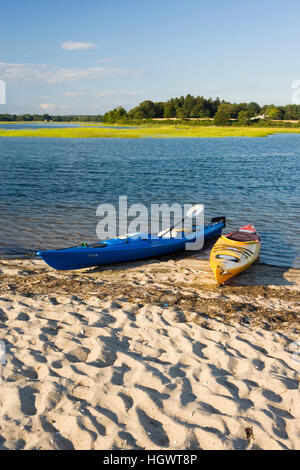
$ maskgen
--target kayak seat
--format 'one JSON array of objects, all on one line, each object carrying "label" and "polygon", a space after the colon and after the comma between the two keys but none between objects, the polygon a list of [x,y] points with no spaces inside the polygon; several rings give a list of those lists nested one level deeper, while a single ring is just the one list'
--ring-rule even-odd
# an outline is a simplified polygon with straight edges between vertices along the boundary
[{"label": "kayak seat", "polygon": [[255,232],[251,233],[237,230],[226,235],[226,239],[227,238],[231,240],[242,242],[253,241],[257,241],[257,236]]}]

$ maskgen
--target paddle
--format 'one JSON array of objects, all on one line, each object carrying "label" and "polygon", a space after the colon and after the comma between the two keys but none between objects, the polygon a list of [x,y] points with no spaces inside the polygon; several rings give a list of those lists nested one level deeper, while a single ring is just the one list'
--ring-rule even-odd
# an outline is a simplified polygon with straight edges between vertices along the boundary
[{"label": "paddle", "polygon": [[175,227],[184,222],[185,218],[190,218],[194,216],[197,216],[203,212],[204,208],[205,207],[201,204],[197,204],[188,209],[188,210],[185,216],[186,217],[183,217],[181,221],[171,227],[164,230],[158,233],[157,237],[161,238],[173,230]]},{"label": "paddle", "polygon": [[201,204],[196,204],[189,209],[186,214],[186,217],[191,217],[199,215],[204,209],[204,206]]}]

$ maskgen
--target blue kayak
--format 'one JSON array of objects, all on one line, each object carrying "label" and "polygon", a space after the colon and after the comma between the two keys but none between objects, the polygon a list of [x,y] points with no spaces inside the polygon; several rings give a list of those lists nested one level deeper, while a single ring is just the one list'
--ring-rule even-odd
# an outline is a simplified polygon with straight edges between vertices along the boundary
[{"label": "blue kayak", "polygon": [[[36,254],[42,258],[48,265],[57,270],[72,270],[123,262],[149,258],[184,250],[186,242],[190,243],[194,240],[185,237],[183,231],[183,236],[179,237],[156,237],[145,234],[140,234],[138,239],[135,233],[134,236],[128,236],[111,239],[91,245],[85,245],[62,249],[42,251],[37,251]],[[211,224],[205,225],[201,232],[195,228],[195,237],[202,236],[207,240],[221,234],[222,230],[225,226],[225,217],[219,217],[212,220]]]}]

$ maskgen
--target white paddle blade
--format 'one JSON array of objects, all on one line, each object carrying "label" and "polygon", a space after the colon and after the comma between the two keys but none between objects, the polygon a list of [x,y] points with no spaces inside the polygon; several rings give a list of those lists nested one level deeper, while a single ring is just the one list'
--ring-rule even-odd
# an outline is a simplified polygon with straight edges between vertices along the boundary
[{"label": "white paddle blade", "polygon": [[172,235],[172,230],[181,223],[187,218],[197,217],[198,216],[204,212],[204,205],[200,204],[196,204],[188,209],[185,216],[180,222],[176,224],[172,227],[166,229],[158,233],[157,237],[162,237],[167,236],[169,239]]},{"label": "white paddle blade", "polygon": [[191,217],[200,215],[204,210],[204,205],[200,204],[196,204],[189,209],[186,214],[186,217]]},{"label": "white paddle blade", "polygon": [[168,238],[172,237],[171,236],[171,229],[170,227],[158,233],[157,236],[160,238],[166,235],[168,235],[167,239]]}]

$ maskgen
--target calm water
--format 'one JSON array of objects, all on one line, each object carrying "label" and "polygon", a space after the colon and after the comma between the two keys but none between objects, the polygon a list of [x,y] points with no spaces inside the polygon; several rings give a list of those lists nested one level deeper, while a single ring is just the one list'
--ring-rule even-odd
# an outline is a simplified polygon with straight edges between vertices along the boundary
[{"label": "calm water", "polygon": [[80,125],[81,124],[73,123],[67,123],[69,124],[63,123],[64,124],[56,123],[52,123],[54,124],[48,123],[18,123],[12,122],[14,123],[7,124],[1,123],[0,125],[0,129],[16,130],[25,129],[32,129],[53,128],[60,128],[79,127]]},{"label": "calm water", "polygon": [[74,139],[0,138],[0,255],[19,254],[33,249],[65,246],[96,240],[95,229],[99,220],[96,216],[96,208],[101,202],[117,203],[119,195],[128,195],[128,203],[191,203],[200,202],[205,204],[205,212],[207,220],[216,215],[226,215],[228,219],[228,229],[235,228],[250,222],[254,223],[262,236],[262,247],[261,260],[270,264],[300,267],[300,135],[278,135],[265,138],[190,139]]},{"label": "calm water", "polygon": [[[85,126],[89,127],[88,124],[74,123],[58,123],[60,122],[52,123],[46,123],[48,122],[42,123],[27,123],[29,122],[20,123],[14,122],[9,124],[0,123],[0,129],[14,130],[29,129],[45,129],[50,128],[55,129],[60,128],[80,127]],[[110,126],[104,126],[98,123],[97,124],[93,123],[90,127],[95,127],[116,128],[120,129],[129,128],[135,128],[137,127],[129,126],[126,127],[122,126],[118,126],[114,125]]]}]

